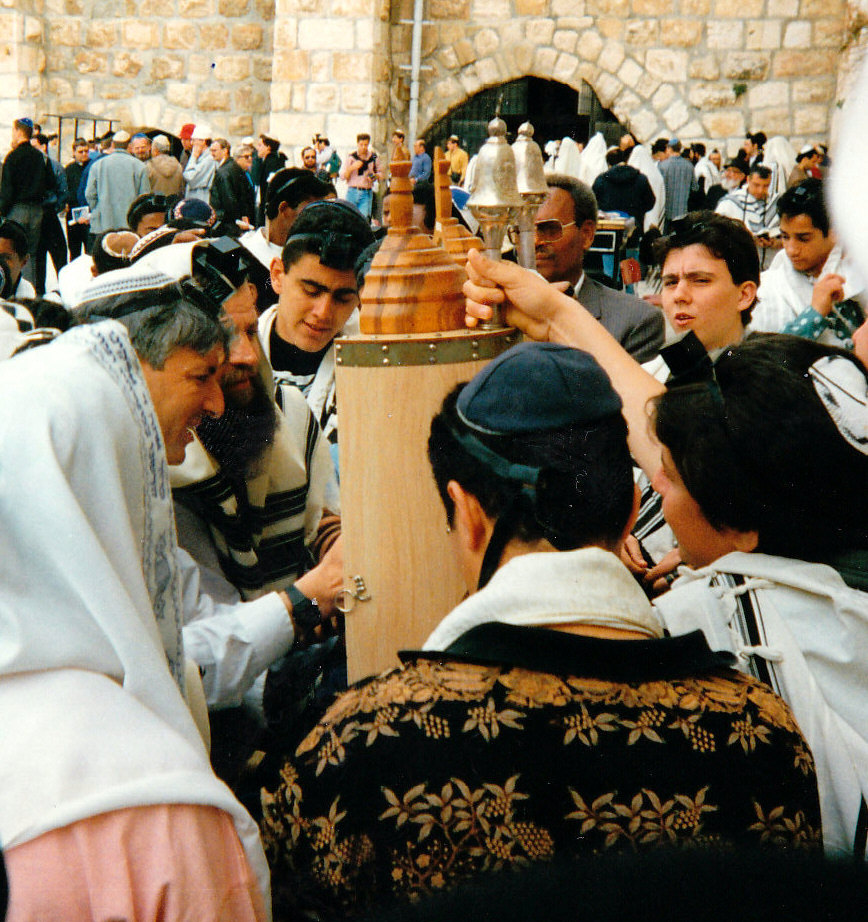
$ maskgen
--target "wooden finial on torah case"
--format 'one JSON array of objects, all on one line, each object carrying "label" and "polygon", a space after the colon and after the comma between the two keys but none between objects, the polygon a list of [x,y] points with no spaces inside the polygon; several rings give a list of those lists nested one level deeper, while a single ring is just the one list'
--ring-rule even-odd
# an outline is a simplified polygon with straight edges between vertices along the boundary
[{"label": "wooden finial on torah case", "polygon": [[452,215],[452,198],[449,181],[449,164],[438,147],[435,151],[434,173],[437,219],[437,231],[435,239],[463,269],[466,264],[470,249],[482,249],[482,241],[476,237]]},{"label": "wooden finial on torah case", "polygon": [[402,333],[425,333],[462,328],[464,321],[464,299],[462,288],[467,273],[426,234],[412,224],[413,203],[411,182],[408,177],[410,163],[398,161],[391,165],[391,226],[367,274],[361,296],[360,329],[363,334]]},{"label": "wooden finial on torah case", "polygon": [[398,665],[397,651],[420,648],[434,627],[463,597],[465,589],[446,528],[445,513],[435,487],[427,457],[427,439],[431,421],[447,393],[458,383],[469,381],[489,360],[519,340],[515,330],[467,331],[464,326],[463,270],[428,236],[411,226],[412,194],[407,162],[392,163],[392,226],[373,262],[361,294],[360,335],[336,341],[336,364],[344,566],[344,588],[339,599],[345,613],[349,681]]}]

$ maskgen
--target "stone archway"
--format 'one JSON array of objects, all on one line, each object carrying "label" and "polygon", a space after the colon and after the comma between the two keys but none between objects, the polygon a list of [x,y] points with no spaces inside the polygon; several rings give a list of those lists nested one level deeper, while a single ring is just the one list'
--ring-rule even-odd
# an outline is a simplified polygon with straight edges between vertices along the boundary
[{"label": "stone archway", "polygon": [[445,149],[446,139],[453,134],[458,135],[463,146],[471,153],[477,151],[487,138],[487,124],[497,111],[506,122],[508,138],[513,139],[521,122],[530,121],[534,128],[534,139],[543,147],[547,141],[568,136],[583,144],[599,130],[603,133],[607,143],[614,143],[625,130],[610,111],[603,108],[590,86],[584,83],[580,92],[559,82],[532,77],[523,77],[517,80],[486,88],[471,96],[428,128],[424,134],[431,150],[435,145]]},{"label": "stone archway", "polygon": [[[590,86],[606,110],[644,142],[659,136],[678,134],[686,138],[708,137],[708,129],[684,95],[688,78],[688,52],[669,48],[644,48],[640,57],[628,52],[626,44],[603,35],[592,18],[527,18],[512,20],[501,29],[451,24],[439,25],[436,45],[432,42],[423,61],[429,75],[420,98],[420,134],[478,91],[527,76],[554,81],[580,91],[584,83]],[[740,130],[741,124],[731,126],[733,134]]]}]

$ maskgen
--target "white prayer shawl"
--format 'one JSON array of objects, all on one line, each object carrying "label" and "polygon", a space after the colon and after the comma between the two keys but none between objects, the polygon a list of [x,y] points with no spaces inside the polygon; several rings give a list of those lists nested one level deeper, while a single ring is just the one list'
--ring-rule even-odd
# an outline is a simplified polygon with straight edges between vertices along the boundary
[{"label": "white prayer shawl", "polygon": [[[846,280],[844,286],[844,299],[855,298],[862,304],[864,287],[857,271],[843,255],[840,246],[835,245],[829,255],[818,277],[814,278],[795,269],[783,250],[770,267],[762,273],[757,305],[752,316],[750,325],[752,331],[779,332],[811,305],[814,285],[818,279],[830,273],[840,273]],[[820,342],[840,346],[841,342],[831,330],[826,330],[819,338]]]},{"label": "white prayer shawl", "polygon": [[91,255],[83,253],[68,263],[59,270],[57,280],[57,291],[64,306],[69,310],[73,310],[82,300],[82,292],[94,278],[92,270],[94,263]]},{"label": "white prayer shawl", "polygon": [[[701,628],[713,650],[729,650],[738,656],[737,668],[765,679],[788,702],[813,752],[817,768],[825,848],[830,852],[852,851],[862,796],[868,797],[868,679],[868,594],[848,587],[835,570],[827,566],[760,554],[729,553],[706,568],[693,571],[685,569],[670,591],[656,600],[655,608],[672,634],[683,634]],[[756,621],[758,637],[749,638],[750,608]]]},{"label": "white prayer shawl", "polygon": [[868,62],[862,66],[861,73],[846,101],[843,111],[836,121],[840,131],[828,185],[827,200],[830,204],[834,225],[844,248],[856,263],[863,277],[868,279],[868,222],[864,219],[868,211],[868,173],[866,173],[864,152],[868,141]]},{"label": "white prayer shawl", "polygon": [[173,243],[159,248],[137,259],[134,264],[134,269],[140,272],[151,271],[160,272],[174,280],[178,280],[191,275],[193,250],[202,242],[195,240],[177,244]]},{"label": "white prayer shawl", "polygon": [[[267,542],[299,532],[303,534],[305,547],[315,540],[325,505],[333,512],[340,513],[340,500],[327,441],[319,432],[315,442],[308,437],[313,423],[310,419],[311,412],[300,391],[293,388],[285,398],[272,443],[258,464],[260,472],[246,480],[247,498],[252,507],[266,509],[270,498],[296,492],[308,486],[303,507],[298,511],[278,517],[270,515],[258,538]],[[184,463],[170,467],[172,489],[189,487],[215,478],[219,473],[219,466],[195,436],[193,443],[187,446]],[[255,599],[268,592],[283,588],[300,573],[270,582],[252,591],[239,590],[245,600]],[[224,536],[212,523],[206,526],[220,556],[233,558],[233,553]],[[236,500],[234,494],[225,500],[227,516],[237,516]],[[263,362],[264,380],[270,385],[272,371],[267,362]]]},{"label": "white prayer shawl", "polygon": [[661,228],[663,223],[665,212],[665,185],[662,175],[647,146],[643,144],[634,146],[628,160],[628,164],[643,173],[649,181],[655,196],[655,204],[646,214],[644,224],[645,231],[654,226]]},{"label": "white prayer shawl", "polygon": [[571,176],[575,178],[580,178],[581,161],[582,153],[579,148],[577,143],[570,137],[564,137],[561,141],[554,163],[554,172],[560,174]]},{"label": "white prayer shawl", "polygon": [[[326,438],[333,442],[338,425],[337,413],[332,411],[335,402],[335,351],[333,343],[323,357],[311,382],[301,390]],[[270,361],[270,337],[277,315],[278,305],[274,304],[263,312],[259,319],[259,334],[266,357]],[[355,308],[338,337],[360,335],[359,312]],[[274,381],[277,386],[297,386],[291,373],[274,368]]]},{"label": "white prayer shawl", "polygon": [[769,191],[769,199],[775,199],[786,190],[788,177],[796,165],[796,153],[790,141],[782,136],[775,136],[767,142],[763,149],[763,164],[772,170],[772,176]]},{"label": "white prayer shawl", "polygon": [[0,841],[8,848],[90,816],[125,807],[171,803],[214,805],[230,814],[268,900],[268,873],[255,825],[226,786],[214,776],[201,738],[180,689],[185,686],[174,526],[165,454],[159,426],[137,358],[122,325],[109,321],[75,329],[47,345],[0,364],[0,439],[4,448],[0,486],[0,728]]},{"label": "white prayer shawl", "polygon": [[274,259],[280,257],[283,249],[278,245],[271,242],[267,239],[265,228],[258,228],[249,231],[239,237],[239,241],[265,268],[269,270]]},{"label": "white prayer shawl", "polygon": [[775,202],[771,196],[765,200],[759,200],[749,193],[745,186],[734,190],[722,198],[715,209],[717,213],[741,221],[754,236],[764,233],[777,234],[779,226],[779,217],[775,206]]},{"label": "white prayer shawl", "polygon": [[721,176],[720,172],[717,168],[709,159],[707,155],[700,158],[694,167],[694,175],[705,193],[714,185],[719,183]]},{"label": "white prayer shawl", "polygon": [[12,355],[16,348],[24,342],[25,336],[21,331],[16,320],[11,314],[0,308],[0,359],[5,359]]},{"label": "white prayer shawl", "polygon": [[589,141],[580,155],[578,178],[592,188],[594,180],[608,169],[605,156],[607,148],[602,134],[598,131]]},{"label": "white prayer shawl", "polygon": [[457,639],[472,628],[485,623],[496,622],[520,626],[546,626],[564,624],[594,625],[641,632],[652,638],[663,637],[663,623],[629,572],[615,555],[596,546],[571,551],[531,553],[514,557],[497,570],[483,589],[471,595],[443,619],[424,644],[424,650],[445,650]]}]

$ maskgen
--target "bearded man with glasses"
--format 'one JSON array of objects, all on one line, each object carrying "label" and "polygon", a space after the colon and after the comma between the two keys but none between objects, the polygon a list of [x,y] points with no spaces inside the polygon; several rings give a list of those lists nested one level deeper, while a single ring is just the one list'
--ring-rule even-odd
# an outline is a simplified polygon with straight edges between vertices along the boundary
[{"label": "bearded man with glasses", "polygon": [[584,258],[595,237],[597,222],[597,203],[591,189],[579,180],[560,174],[547,175],[548,197],[537,213],[535,253],[538,272],[549,282],[558,284],[605,327],[612,336],[639,362],[648,361],[657,356],[664,341],[664,322],[662,314],[657,308],[638,298],[609,288],[590,278],[584,271]]}]

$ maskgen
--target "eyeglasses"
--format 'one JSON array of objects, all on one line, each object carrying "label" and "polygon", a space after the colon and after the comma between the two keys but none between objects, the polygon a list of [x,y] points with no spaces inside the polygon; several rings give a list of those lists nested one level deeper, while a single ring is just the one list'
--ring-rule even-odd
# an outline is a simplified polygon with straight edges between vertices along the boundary
[{"label": "eyeglasses", "polygon": [[[546,243],[551,243],[556,242],[562,238],[564,233],[564,229],[571,226],[577,226],[575,221],[563,223],[556,219],[547,219],[535,223],[534,228],[536,240]],[[507,228],[507,234],[508,238],[513,245],[517,247],[520,236],[520,231],[517,226],[513,225]]]}]

